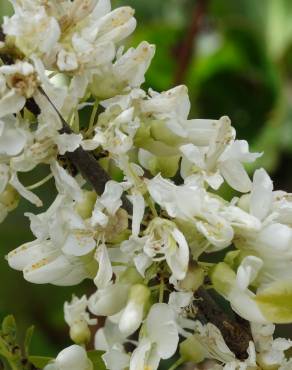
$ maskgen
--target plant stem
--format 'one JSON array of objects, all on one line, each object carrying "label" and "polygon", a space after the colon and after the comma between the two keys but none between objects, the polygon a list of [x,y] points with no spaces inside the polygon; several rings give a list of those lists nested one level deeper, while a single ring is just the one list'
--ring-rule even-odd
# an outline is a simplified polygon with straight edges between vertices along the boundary
[{"label": "plant stem", "polygon": [[85,134],[85,137],[89,137],[92,133],[94,129],[94,125],[95,119],[97,113],[99,102],[97,101],[95,101],[92,111],[89,123],[88,128]]},{"label": "plant stem", "polygon": [[159,292],[159,303],[163,303],[164,295],[164,280],[165,279],[161,278]]},{"label": "plant stem", "polygon": [[174,370],[176,369],[185,362],[183,358],[179,358],[168,370]]},{"label": "plant stem", "polygon": [[53,178],[53,174],[51,173],[44,178],[38,182],[27,187],[25,188],[28,190],[33,190],[43,185],[47,182],[52,178]]}]

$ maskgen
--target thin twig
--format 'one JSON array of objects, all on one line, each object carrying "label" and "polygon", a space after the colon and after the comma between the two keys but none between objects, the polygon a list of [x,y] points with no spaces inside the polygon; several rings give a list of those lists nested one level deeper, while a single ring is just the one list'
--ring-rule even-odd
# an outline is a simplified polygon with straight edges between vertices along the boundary
[{"label": "thin twig", "polygon": [[[66,156],[73,165],[77,167],[77,168],[85,179],[92,185],[97,194],[101,195],[103,193],[106,183],[111,179],[107,173],[101,166],[92,154],[86,151],[82,147],[78,147],[75,151],[66,153]],[[72,130],[50,99],[43,89],[39,86],[39,91],[44,95],[61,120],[63,126],[59,133],[73,134]],[[124,208],[127,212],[132,213],[132,208],[131,204],[124,194],[122,198]]]},{"label": "thin twig", "polygon": [[187,71],[192,58],[195,41],[200,29],[206,12],[208,0],[197,0],[193,9],[189,29],[185,32],[186,36],[181,45],[179,49],[177,60],[177,68],[175,76],[175,85],[178,85],[184,82]]},{"label": "thin twig", "polygon": [[249,324],[246,320],[242,319],[242,321],[238,322],[227,315],[206,290],[201,286],[196,293],[196,299],[195,303],[198,309],[198,319],[204,323],[210,322],[216,326],[220,331],[226,343],[232,352],[240,359],[246,359],[248,356],[247,351],[249,344],[249,342],[253,340]]}]

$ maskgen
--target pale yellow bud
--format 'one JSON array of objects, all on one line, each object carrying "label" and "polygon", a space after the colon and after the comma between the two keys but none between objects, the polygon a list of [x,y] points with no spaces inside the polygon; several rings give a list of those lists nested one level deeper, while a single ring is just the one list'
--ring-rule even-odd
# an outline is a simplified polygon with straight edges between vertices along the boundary
[{"label": "pale yellow bud", "polygon": [[79,215],[84,219],[91,217],[92,211],[94,207],[96,200],[97,196],[95,192],[93,191],[84,191],[84,193],[83,200],[76,205],[76,210]]},{"label": "pale yellow bud", "polygon": [[91,337],[91,333],[87,323],[86,321],[80,321],[73,324],[70,329],[70,337],[74,343],[79,344],[83,344],[89,342]]},{"label": "pale yellow bud", "polygon": [[0,202],[3,206],[7,208],[8,211],[11,211],[15,209],[18,205],[20,198],[20,197],[17,191],[10,185],[8,185],[4,191],[0,194]]}]

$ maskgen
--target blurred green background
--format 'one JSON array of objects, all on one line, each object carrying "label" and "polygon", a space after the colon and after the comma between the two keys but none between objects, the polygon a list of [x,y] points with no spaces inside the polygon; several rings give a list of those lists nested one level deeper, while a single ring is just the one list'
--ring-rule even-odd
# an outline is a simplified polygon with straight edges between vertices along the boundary
[{"label": "blurred green background", "polygon": [[[240,139],[248,139],[253,150],[266,152],[264,156],[256,162],[256,166],[263,166],[271,173],[276,187],[292,192],[292,175],[291,171],[292,153],[292,0],[286,0],[126,0],[112,0],[113,6],[130,5],[135,8],[138,26],[134,35],[129,41],[129,45],[137,45],[142,39],[157,44],[156,56],[148,73],[145,88],[150,86],[155,90],[166,90],[177,84],[183,83],[187,85],[192,103],[191,117],[212,118],[216,119],[223,115],[229,115]],[[16,316],[21,334],[30,323],[36,325],[36,333],[33,342],[33,352],[37,354],[52,355],[69,343],[67,336],[67,328],[63,320],[62,303],[71,297],[73,291],[79,294],[93,290],[88,282],[72,288],[33,285],[24,281],[21,273],[10,270],[4,258],[7,252],[26,241],[32,240],[27,220],[23,215],[24,211],[40,212],[23,200],[17,211],[10,215],[0,227],[0,279],[0,317],[12,312]],[[51,183],[40,190],[40,195],[48,204],[56,194]],[[42,177],[46,170],[41,168],[38,172],[23,180],[29,183],[33,183]],[[7,0],[0,0],[0,15],[8,14],[11,10]]]}]

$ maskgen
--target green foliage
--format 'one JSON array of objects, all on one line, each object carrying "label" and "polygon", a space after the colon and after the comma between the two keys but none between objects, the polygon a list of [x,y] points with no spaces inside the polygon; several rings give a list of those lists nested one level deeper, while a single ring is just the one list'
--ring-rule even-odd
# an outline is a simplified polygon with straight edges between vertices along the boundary
[{"label": "green foliage", "polygon": [[91,361],[93,365],[93,370],[106,370],[105,364],[104,363],[101,357],[103,353],[104,352],[98,351],[90,351],[88,352],[87,353],[88,357]]},{"label": "green foliage", "polygon": [[12,315],[8,315],[3,320],[0,332],[0,363],[4,363],[7,369],[16,370],[36,370],[45,366],[45,361],[38,361],[35,356],[29,356],[30,350],[30,345],[33,333],[33,327],[31,327],[27,330],[23,346],[19,345],[17,337],[17,329],[15,320]]}]

